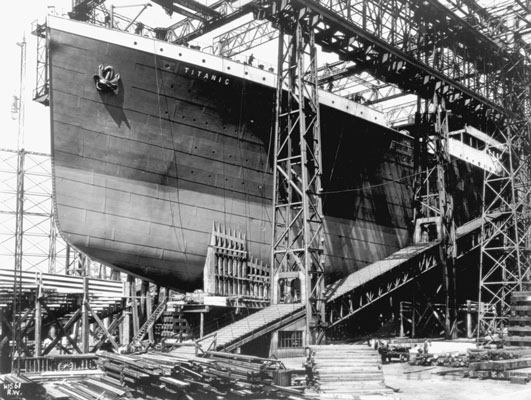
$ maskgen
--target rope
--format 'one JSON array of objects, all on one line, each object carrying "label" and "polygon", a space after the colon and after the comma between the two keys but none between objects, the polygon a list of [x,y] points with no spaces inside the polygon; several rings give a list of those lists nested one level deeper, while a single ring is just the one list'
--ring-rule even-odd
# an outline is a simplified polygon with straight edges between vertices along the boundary
[{"label": "rope", "polygon": [[[419,172],[407,175],[399,179],[390,180],[386,182],[378,184],[371,185],[360,188],[355,188],[347,189],[332,191],[323,191],[322,194],[332,194],[352,192],[358,192],[388,185],[390,184],[399,183],[405,180],[413,178],[421,175],[426,172],[422,171],[424,172]],[[451,164],[455,164],[455,161],[450,161],[443,164],[443,166],[449,165]]]}]

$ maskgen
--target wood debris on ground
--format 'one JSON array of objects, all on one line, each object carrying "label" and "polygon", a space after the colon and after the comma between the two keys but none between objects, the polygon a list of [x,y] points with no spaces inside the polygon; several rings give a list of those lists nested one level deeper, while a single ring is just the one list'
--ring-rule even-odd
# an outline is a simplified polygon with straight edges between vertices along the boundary
[{"label": "wood debris on ground", "polygon": [[165,399],[238,399],[242,398],[257,399],[270,399],[281,398],[297,400],[313,397],[304,393],[305,386],[279,386],[279,376],[285,376],[288,371],[280,360],[220,352],[207,352],[201,357],[152,351],[140,354],[121,354],[99,351],[97,364],[103,372],[102,376],[96,376],[74,379],[67,379],[42,383],[40,394],[28,398],[35,399],[115,400],[124,399],[148,399],[152,400]]}]

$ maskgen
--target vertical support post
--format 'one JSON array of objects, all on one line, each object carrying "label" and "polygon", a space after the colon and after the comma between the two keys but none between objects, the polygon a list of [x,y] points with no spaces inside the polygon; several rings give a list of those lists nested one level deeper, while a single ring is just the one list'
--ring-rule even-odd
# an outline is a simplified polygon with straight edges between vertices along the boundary
[{"label": "vertical support post", "polygon": [[139,323],[138,306],[137,295],[136,291],[135,278],[131,276],[129,276],[130,291],[131,297],[132,312],[133,332],[133,336],[136,335],[139,329]]},{"label": "vertical support post", "polygon": [[[450,162],[448,143],[449,128],[448,114],[445,108],[443,96],[436,94],[430,106],[426,105],[423,119],[417,118],[421,131],[418,135],[415,158],[419,174],[415,190],[414,202],[415,218],[415,229],[419,229],[422,223],[438,225],[439,234],[437,239],[440,243],[439,252],[439,259],[442,266],[442,276],[445,300],[445,336],[449,338],[457,333],[452,329],[455,320],[456,298],[455,255],[456,257],[454,211],[449,172]],[[431,166],[428,158],[430,149],[435,156]],[[435,120],[430,120],[431,113],[435,113]],[[430,127],[431,121],[434,128]]]},{"label": "vertical support post", "polygon": [[25,192],[24,188],[25,170],[24,130],[25,114],[25,105],[24,101],[25,85],[26,59],[26,41],[24,36],[21,42],[16,44],[20,47],[20,78],[19,83],[18,116],[17,149],[18,153],[17,176],[16,228],[15,241],[14,279],[13,316],[12,322],[15,331],[13,335],[14,345],[12,348],[12,372],[17,374],[20,372],[22,347],[22,274],[23,252],[23,242],[24,230],[23,226],[24,218],[24,202]]},{"label": "vertical support post", "polygon": [[12,323],[14,328],[12,352],[11,357],[12,367],[12,371],[17,374],[20,370],[20,359],[21,343],[22,339],[21,335],[22,303],[22,278],[23,234],[24,230],[23,226],[24,218],[24,168],[25,152],[22,148],[18,153],[17,178],[17,193],[16,216],[15,251],[15,259],[13,309],[13,314]]},{"label": "vertical support post", "polygon": [[400,316],[400,337],[404,337],[405,336],[404,321],[404,314],[403,316],[404,311],[403,302],[400,302],[400,312],[399,310]]},{"label": "vertical support post", "polygon": [[[131,311],[126,309],[124,312],[124,319],[121,325],[121,344],[126,346],[129,345],[131,338],[130,330],[131,322]],[[131,286],[129,282],[129,276],[125,286],[125,295],[126,301],[132,308],[131,290]]]},{"label": "vertical support post", "polygon": [[40,357],[42,354],[42,306],[40,300],[42,296],[42,282],[39,282],[37,289],[35,303],[35,314],[34,318],[35,328],[35,356]]},{"label": "vertical support post", "polygon": [[140,309],[139,318],[142,324],[147,318],[147,297],[149,294],[149,284],[147,281],[143,280],[141,283],[140,305]]},{"label": "vertical support post", "polygon": [[411,304],[412,315],[411,320],[411,326],[412,324],[411,331],[411,338],[415,338],[416,336],[416,307],[415,298],[413,298],[413,300]]},{"label": "vertical support post", "polygon": [[204,312],[201,312],[200,315],[200,337],[201,339],[204,335]]},{"label": "vertical support post", "polygon": [[473,334],[472,325],[472,308],[471,301],[467,299],[467,338],[472,338]]},{"label": "vertical support post", "polygon": [[[149,288],[149,283],[146,282],[147,284],[146,301],[146,321],[149,319],[152,314],[152,299],[151,294]],[[150,342],[154,342],[154,334],[153,327],[148,328],[148,338]]]},{"label": "vertical support post", "polygon": [[49,250],[48,254],[49,254],[48,272],[54,274],[56,273],[56,258],[57,252],[56,248],[57,238],[57,233],[55,221],[55,216],[52,208],[50,215],[50,235]]},{"label": "vertical support post", "polygon": [[[282,284],[290,280],[299,279],[301,284],[301,301],[306,307],[306,321],[305,344],[314,344],[322,338],[325,316],[323,260],[324,241],[322,216],[321,179],[322,170],[320,120],[317,80],[317,68],[314,29],[320,18],[306,9],[294,9],[290,2],[275,3],[275,7],[284,7],[274,12],[280,25],[275,125],[275,151],[273,207],[272,271],[271,275],[272,303],[277,305],[281,300],[280,291]],[[305,58],[309,56],[309,65],[305,66]]]},{"label": "vertical support post", "polygon": [[71,275],[70,271],[71,267],[70,268],[71,260],[71,247],[68,245],[66,245],[66,252],[65,265],[65,269],[64,274],[67,275]]},{"label": "vertical support post", "polygon": [[456,320],[456,279],[455,274],[456,240],[453,199],[449,191],[451,186],[448,171],[450,164],[450,159],[448,143],[449,137],[448,114],[445,109],[443,99],[439,98],[437,108],[435,131],[435,146],[437,158],[437,179],[438,205],[439,213],[441,217],[441,244],[440,249],[441,253],[440,257],[442,262],[445,297],[445,334],[446,338],[457,338],[457,331],[451,328]]},{"label": "vertical support post", "polygon": [[82,315],[82,352],[85,354],[89,353],[89,348],[90,344],[89,343],[90,336],[89,313],[88,303],[89,301],[89,279],[86,275],[83,278],[83,292]]}]

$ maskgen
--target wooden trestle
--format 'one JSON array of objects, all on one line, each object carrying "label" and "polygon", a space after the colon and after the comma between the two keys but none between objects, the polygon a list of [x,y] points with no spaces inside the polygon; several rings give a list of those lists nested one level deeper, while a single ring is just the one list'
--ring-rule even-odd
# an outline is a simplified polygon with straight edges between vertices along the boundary
[{"label": "wooden trestle", "polygon": [[203,276],[204,276],[204,292],[217,296],[226,296],[231,306],[244,306],[252,308],[261,308],[269,304],[270,296],[270,280],[269,273],[270,267],[252,256],[247,249],[246,235],[241,232],[231,229],[222,224],[214,223],[212,231],[210,243],[208,247]]},{"label": "wooden trestle", "polygon": [[[117,349],[118,346],[110,332],[117,327],[120,321],[116,320],[109,325],[104,324],[103,320],[107,318],[112,319],[124,306],[124,282],[77,276],[69,276],[27,271],[21,273],[21,290],[22,312],[16,316],[13,309],[13,293],[14,279],[12,270],[0,269],[0,320],[2,324],[2,335],[0,339],[0,352],[3,361],[2,370],[7,371],[7,356],[11,351],[9,344],[13,332],[20,331],[22,340],[20,347],[26,360],[48,355],[53,349],[59,348],[67,355],[73,351],[78,354],[89,353],[89,339],[91,332],[94,337],[92,351],[98,350],[107,338]],[[45,335],[52,327],[56,330],[54,337]],[[96,324],[97,329],[91,331],[91,324]]]}]

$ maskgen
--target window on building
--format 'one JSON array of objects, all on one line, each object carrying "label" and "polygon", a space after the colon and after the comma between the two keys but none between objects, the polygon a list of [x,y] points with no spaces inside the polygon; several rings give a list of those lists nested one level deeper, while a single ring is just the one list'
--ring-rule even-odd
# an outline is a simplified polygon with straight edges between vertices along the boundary
[{"label": "window on building", "polygon": [[279,343],[278,348],[302,348],[302,331],[278,331],[279,336],[278,337]]}]

